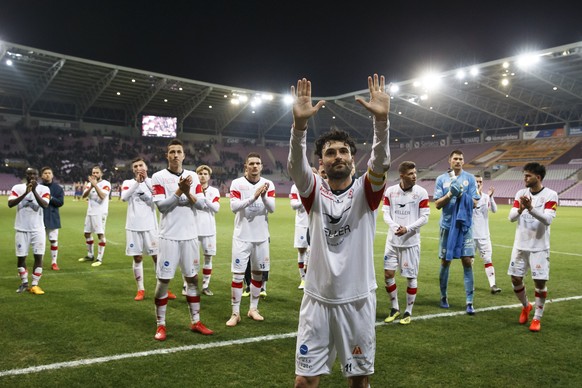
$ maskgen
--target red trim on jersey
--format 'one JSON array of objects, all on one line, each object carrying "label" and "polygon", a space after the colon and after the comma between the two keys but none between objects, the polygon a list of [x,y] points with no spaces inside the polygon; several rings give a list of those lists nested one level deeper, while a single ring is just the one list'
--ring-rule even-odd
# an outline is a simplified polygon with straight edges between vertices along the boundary
[{"label": "red trim on jersey", "polygon": [[268,191],[267,196],[270,197],[275,197],[275,190],[270,190],[272,191]]},{"label": "red trim on jersey", "polygon": [[198,194],[203,193],[203,190],[201,184],[198,184],[196,187],[195,193]]},{"label": "red trim on jersey", "polygon": [[165,190],[164,186],[160,185],[153,185],[153,189],[154,195],[165,195]]},{"label": "red trim on jersey", "polygon": [[220,198],[219,197],[215,197],[212,202],[219,202]]},{"label": "red trim on jersey", "polygon": [[50,198],[50,193],[46,193],[41,197],[44,198]]},{"label": "red trim on jersey", "polygon": [[317,184],[317,180],[314,176],[314,181],[312,191],[307,198],[302,196],[300,198],[303,205],[308,215],[310,212],[310,210],[313,204],[315,196],[315,192]]},{"label": "red trim on jersey", "polygon": [[18,197],[20,196],[14,191],[12,191],[11,194],[11,196]]},{"label": "red trim on jersey", "polygon": [[[369,206],[372,211],[374,211],[378,208],[383,196],[384,190],[379,190],[376,192],[373,191],[368,176],[367,172],[364,179],[364,186],[365,196]],[[384,188],[386,185],[381,186]]]},{"label": "red trim on jersey", "polygon": [[129,186],[124,186],[123,185],[122,190],[124,190],[124,191],[129,189]]},{"label": "red trim on jersey", "polygon": [[556,211],[557,207],[557,203],[554,201],[549,201],[545,203],[544,209],[548,209]]},{"label": "red trim on jersey", "polygon": [[295,193],[291,193],[290,195],[289,193],[289,198],[295,200],[299,199],[297,194]]},{"label": "red trim on jersey", "polygon": [[429,200],[427,199],[422,200],[419,204],[419,208],[428,208],[430,207],[429,202]]},{"label": "red trim on jersey", "polygon": [[103,188],[102,186],[102,190],[109,191],[112,189],[108,186],[104,186]]},{"label": "red trim on jersey", "polygon": [[384,205],[386,206],[390,206],[390,201],[388,197],[384,197],[383,202]]},{"label": "red trim on jersey", "polygon": [[520,206],[520,202],[518,200],[514,200],[514,202],[513,207],[515,208],[519,208]]},{"label": "red trim on jersey", "polygon": [[234,190],[230,192],[230,197],[235,197],[233,198],[241,199],[241,195],[239,191]]}]

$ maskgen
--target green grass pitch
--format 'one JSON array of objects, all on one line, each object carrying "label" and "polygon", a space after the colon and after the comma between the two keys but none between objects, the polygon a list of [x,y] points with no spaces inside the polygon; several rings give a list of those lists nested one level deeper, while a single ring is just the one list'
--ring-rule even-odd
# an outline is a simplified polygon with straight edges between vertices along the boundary
[{"label": "green grass pitch", "polygon": [[[257,323],[245,317],[236,328],[224,326],[230,315],[230,262],[233,215],[225,198],[221,200],[221,209],[217,216],[218,246],[211,283],[215,296],[202,297],[201,319],[217,333],[209,338],[190,332],[187,306],[183,296],[169,303],[167,319],[168,339],[162,343],[154,341],[155,315],[152,295],[155,283],[152,260],[144,258],[146,299],[140,303],[133,300],[136,288],[130,258],[125,256],[125,204],[116,198],[111,201],[107,227],[107,246],[103,266],[96,268],[76,260],[86,254],[82,229],[87,204],[68,197],[62,210],[63,228],[60,232],[59,272],[51,271],[48,248],[41,283],[46,295],[15,294],[19,281],[17,277],[13,226],[15,210],[7,208],[7,197],[1,197],[0,224],[5,232],[0,237],[0,387],[36,386],[41,387],[244,387],[249,386],[288,387],[293,385],[295,337],[301,295],[296,256],[293,246],[294,214],[286,198],[278,198],[276,211],[270,217],[272,263],[267,297],[258,305],[266,321]],[[422,228],[422,255],[417,297],[411,325],[382,324],[389,310],[389,301],[383,286],[382,260],[387,228],[379,214],[375,251],[378,287],[376,372],[371,381],[375,387],[398,386],[581,386],[582,312],[582,208],[560,207],[552,228],[551,279],[548,283],[549,297],[540,333],[531,333],[516,322],[520,311],[506,272],[516,227],[506,219],[510,207],[501,204],[497,213],[490,215],[494,262],[498,285],[504,290],[498,295],[490,295],[481,259],[475,258],[475,317],[464,314],[464,295],[461,264],[454,262],[451,271],[449,289],[450,311],[439,309],[437,243],[439,211],[433,208],[429,223]],[[333,374],[322,379],[321,387],[346,386],[337,362]],[[400,304],[405,304],[405,280],[397,276]],[[175,279],[169,288],[180,295],[181,281]],[[533,282],[527,278],[528,296],[533,299]],[[244,298],[240,311],[246,312],[249,298]],[[27,261],[30,272],[33,259],[29,256]]]}]

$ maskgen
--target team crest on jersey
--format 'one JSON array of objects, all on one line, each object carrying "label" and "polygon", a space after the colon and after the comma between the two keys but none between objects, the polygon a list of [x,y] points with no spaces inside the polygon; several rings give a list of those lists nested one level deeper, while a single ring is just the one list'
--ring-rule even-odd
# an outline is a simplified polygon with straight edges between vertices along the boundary
[{"label": "team crest on jersey", "polygon": [[302,344],[299,349],[300,354],[305,355],[309,352],[308,346],[306,344]]},{"label": "team crest on jersey", "polygon": [[353,349],[352,351],[352,355],[362,355],[363,353],[361,349],[357,344]]}]

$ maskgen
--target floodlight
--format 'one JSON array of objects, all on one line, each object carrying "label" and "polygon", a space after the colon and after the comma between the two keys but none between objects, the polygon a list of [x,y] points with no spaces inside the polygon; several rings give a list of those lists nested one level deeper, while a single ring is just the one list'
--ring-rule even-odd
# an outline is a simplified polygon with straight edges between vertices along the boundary
[{"label": "floodlight", "polygon": [[291,105],[293,102],[293,97],[290,95],[285,95],[283,98],[283,100],[284,104],[289,105]]}]

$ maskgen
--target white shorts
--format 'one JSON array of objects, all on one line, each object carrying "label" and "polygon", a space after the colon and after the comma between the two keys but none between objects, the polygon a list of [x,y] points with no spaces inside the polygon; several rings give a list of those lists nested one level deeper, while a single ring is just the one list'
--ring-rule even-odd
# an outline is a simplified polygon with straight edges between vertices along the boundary
[{"label": "white shorts", "polygon": [[32,247],[32,251],[34,255],[44,255],[46,244],[45,235],[44,231],[31,231],[33,232],[15,231],[15,251],[17,257],[24,257],[28,256],[29,251],[29,247]]},{"label": "white shorts", "polygon": [[159,250],[159,243],[157,231],[136,231],[126,230],[126,256],[138,256],[145,254],[152,256],[158,254]]},{"label": "white shorts", "polygon": [[213,236],[199,236],[198,238],[204,255],[213,256],[217,255],[216,254],[216,235],[211,235]]},{"label": "white shorts", "polygon": [[308,247],[307,238],[307,232],[308,228],[307,227],[299,226],[295,226],[294,239],[294,248],[306,248]]},{"label": "white shorts", "polygon": [[486,238],[482,239],[474,239],[475,249],[475,250],[479,252],[480,256],[483,260],[486,263],[490,263],[492,258],[492,246],[490,238]]},{"label": "white shorts", "polygon": [[234,273],[244,273],[250,257],[251,263],[251,270],[256,271],[270,271],[269,244],[269,239],[261,242],[247,242],[232,238],[232,256],[231,271]]},{"label": "white shorts", "polygon": [[58,241],[59,229],[48,229],[47,227],[46,232],[46,234],[49,241]]},{"label": "white shorts", "polygon": [[107,213],[102,215],[87,215],[85,219],[84,232],[87,233],[105,234],[105,230],[107,217]]},{"label": "white shorts", "polygon": [[157,261],[156,272],[157,278],[162,279],[173,279],[177,268],[180,266],[182,274],[186,277],[193,277],[198,273],[200,265],[198,239],[176,241],[159,238],[159,253]]},{"label": "white shorts", "polygon": [[532,279],[537,280],[549,280],[550,268],[550,261],[549,250],[539,251],[535,252],[525,251],[513,248],[508,270],[508,275],[523,278],[531,268]]},{"label": "white shorts", "polygon": [[419,265],[420,259],[420,245],[408,247],[395,247],[386,242],[384,258],[384,270],[390,270],[395,271],[399,268],[401,276],[408,278],[418,278]]},{"label": "white shorts", "polygon": [[296,349],[296,363],[295,374],[301,376],[316,376],[330,373],[336,357],[339,356],[342,372],[345,377],[368,375],[374,374],[374,363],[376,347],[375,321],[376,317],[376,294],[373,290],[367,298],[348,303],[334,305],[324,303],[304,294],[300,310]]}]

